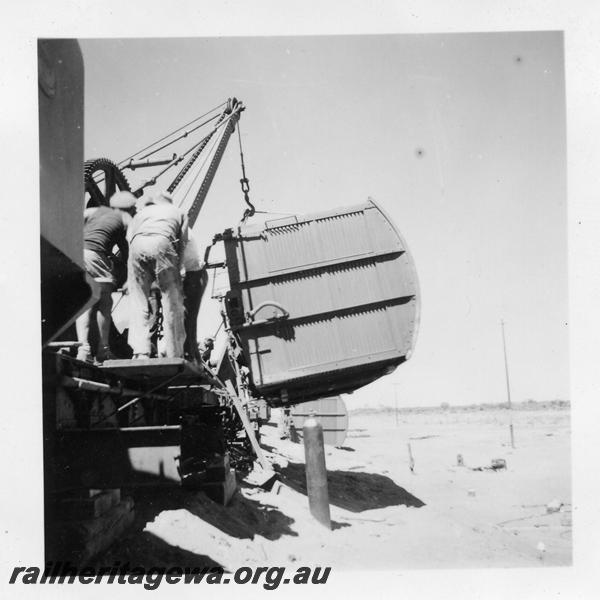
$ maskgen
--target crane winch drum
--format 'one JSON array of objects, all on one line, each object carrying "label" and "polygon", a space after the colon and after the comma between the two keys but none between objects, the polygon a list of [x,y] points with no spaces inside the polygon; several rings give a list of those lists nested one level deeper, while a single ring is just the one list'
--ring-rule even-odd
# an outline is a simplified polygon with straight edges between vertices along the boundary
[{"label": "crane winch drum", "polygon": [[230,287],[225,303],[230,326],[241,342],[256,390],[275,404],[296,403],[341,393],[349,393],[391,372],[410,357],[415,344],[419,318],[419,287],[413,260],[401,235],[388,216],[376,202],[370,199],[366,203],[338,210],[268,221],[259,225],[244,225],[224,233],[225,248]]}]

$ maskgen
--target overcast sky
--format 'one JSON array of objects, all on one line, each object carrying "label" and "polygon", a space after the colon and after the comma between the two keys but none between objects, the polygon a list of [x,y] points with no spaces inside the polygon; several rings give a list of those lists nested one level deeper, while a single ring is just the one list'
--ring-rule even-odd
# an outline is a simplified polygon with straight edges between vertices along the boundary
[{"label": "overcast sky", "polygon": [[[394,373],[348,398],[348,406],[393,404],[395,389],[401,405],[454,404],[504,401],[506,397],[500,318],[505,320],[513,400],[568,398],[565,108],[562,35],[556,32],[480,34],[131,40],[81,40],[86,74],[85,158],[104,156],[119,160],[234,95],[248,106],[240,121],[252,199],[260,210],[300,213],[359,203],[372,195],[392,217],[410,247],[419,275],[422,305],[420,329],[414,356]],[[214,234],[237,223],[243,210],[237,141],[232,139],[194,232],[204,246]],[[203,333],[212,333],[217,325],[205,311],[201,322]]]}]

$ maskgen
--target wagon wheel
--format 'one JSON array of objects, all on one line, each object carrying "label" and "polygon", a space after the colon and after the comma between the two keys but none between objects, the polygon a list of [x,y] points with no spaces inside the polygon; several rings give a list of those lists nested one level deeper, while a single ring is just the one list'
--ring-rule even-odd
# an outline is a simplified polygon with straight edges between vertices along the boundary
[{"label": "wagon wheel", "polygon": [[116,164],[110,160],[105,158],[99,158],[86,161],[84,166],[85,202],[86,207],[99,206],[108,206],[110,199],[115,192],[120,191],[131,191],[129,184],[125,176]]}]

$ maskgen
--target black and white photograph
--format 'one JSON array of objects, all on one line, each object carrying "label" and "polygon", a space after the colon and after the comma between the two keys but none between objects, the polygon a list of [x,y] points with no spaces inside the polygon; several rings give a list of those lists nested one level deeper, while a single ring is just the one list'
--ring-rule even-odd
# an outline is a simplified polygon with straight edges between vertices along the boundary
[{"label": "black and white photograph", "polygon": [[36,549],[32,558],[14,553],[3,561],[11,593],[26,589],[56,594],[93,583],[168,593],[253,593],[334,590],[330,581],[383,575],[375,590],[410,572],[410,597],[419,597],[419,580],[472,573],[479,585],[491,573],[516,597],[551,597],[583,562],[598,554],[577,537],[580,479],[594,476],[592,445],[587,470],[578,457],[577,419],[588,423],[594,412],[574,414],[577,394],[591,401],[593,385],[578,382],[591,354],[580,361],[572,323],[585,330],[587,318],[577,304],[586,267],[572,258],[576,250],[596,251],[576,236],[589,224],[570,191],[580,171],[570,165],[585,150],[570,143],[573,104],[569,33],[559,26],[420,29],[263,31],[168,32],[78,27],[71,22],[66,36],[39,27],[29,41],[29,82],[34,158],[26,216],[35,221],[27,265],[35,301],[28,309],[28,354],[13,372],[13,388],[34,382],[22,416],[36,424],[11,433],[36,454],[30,473],[16,451],[14,467],[33,489],[35,514],[25,527]]}]

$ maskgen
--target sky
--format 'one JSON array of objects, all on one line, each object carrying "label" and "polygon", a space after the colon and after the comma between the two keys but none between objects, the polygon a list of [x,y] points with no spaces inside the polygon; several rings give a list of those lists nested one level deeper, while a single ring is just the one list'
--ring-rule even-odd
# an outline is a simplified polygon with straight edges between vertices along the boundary
[{"label": "sky", "polygon": [[[102,156],[119,160],[234,95],[246,104],[240,125],[251,197],[259,210],[296,214],[356,204],[371,196],[390,214],[407,243],[415,261],[420,283],[421,321],[413,358],[393,373],[347,398],[348,407],[401,404],[406,406],[500,402],[507,400],[500,320],[504,318],[512,400],[568,398],[568,327],[565,102],[562,34],[558,32],[517,33],[141,39],[80,40],[85,64],[85,159]],[[244,207],[239,182],[241,174],[237,140],[232,138],[194,232],[202,247],[214,234],[237,224]],[[215,310],[203,310],[199,331],[212,334],[218,325]]]}]

